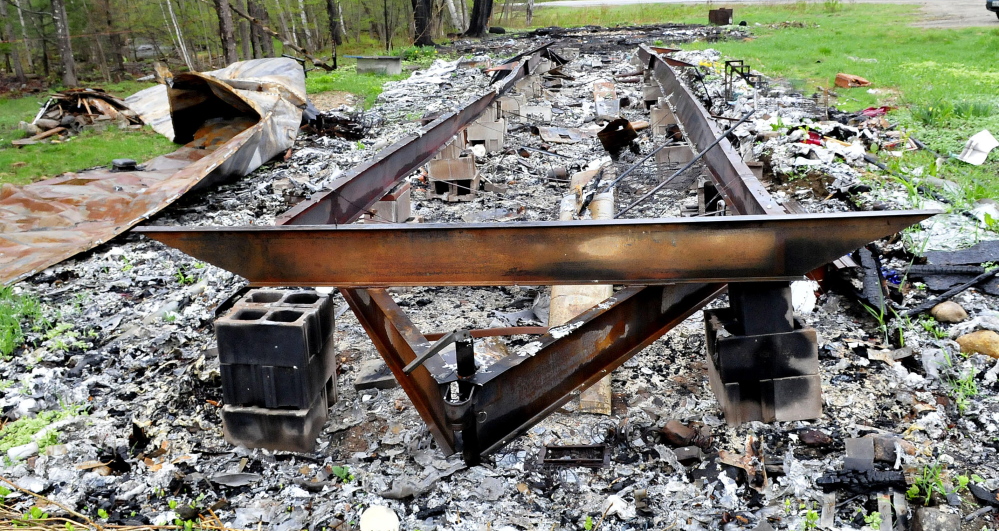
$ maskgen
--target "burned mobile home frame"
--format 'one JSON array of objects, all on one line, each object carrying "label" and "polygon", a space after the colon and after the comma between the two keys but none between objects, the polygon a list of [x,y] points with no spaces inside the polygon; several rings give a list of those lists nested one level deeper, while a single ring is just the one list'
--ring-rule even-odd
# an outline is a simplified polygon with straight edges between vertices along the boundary
[{"label": "burned mobile home frame", "polygon": [[[705,318],[710,385],[729,423],[810,419],[820,417],[822,405],[815,332],[793,318],[789,282],[853,250],[931,216],[931,211],[792,215],[768,193],[664,56],[646,45],[637,53],[650,101],[666,101],[683,136],[710,173],[704,195],[722,197],[728,217],[435,225],[350,225],[443,149],[447,161],[465,156],[449,145],[457,135],[465,142],[500,142],[503,138],[468,137],[482,121],[502,121],[503,97],[512,89],[531,90],[540,75],[566,62],[548,43],[511,60],[496,70],[496,88],[455,112],[443,116],[338,178],[330,190],[317,194],[280,217],[278,226],[223,228],[144,227],[139,232],[247,278],[253,286],[334,286],[340,291],[445,454],[460,452],[470,465],[497,450],[727,290],[731,307],[710,311]],[[316,298],[298,309],[280,297],[268,301],[267,291],[253,291],[219,323],[219,351],[225,363],[259,366],[246,369],[264,389],[250,389],[242,403],[227,403],[222,412],[227,440],[244,445],[310,451],[324,419],[334,362],[327,332],[333,325],[328,304]],[[386,289],[391,286],[455,285],[462,286],[597,284],[625,285],[608,299],[487,368],[477,370],[471,338],[478,331],[456,330],[432,343],[403,312]],[[304,390],[297,400],[283,400],[273,361],[228,358],[228,351],[254,342],[267,348],[292,349],[304,362],[285,368],[286,378]],[[277,328],[290,335],[255,341]],[[224,389],[236,385],[223,369]],[[245,335],[232,340],[232,329],[244,330]]]}]

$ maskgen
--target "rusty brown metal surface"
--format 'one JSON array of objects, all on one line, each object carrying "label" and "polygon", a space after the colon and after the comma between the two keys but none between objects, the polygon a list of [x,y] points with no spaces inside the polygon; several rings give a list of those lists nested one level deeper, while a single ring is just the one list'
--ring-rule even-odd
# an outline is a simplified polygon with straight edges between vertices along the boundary
[{"label": "rusty brown metal surface", "polygon": [[[741,214],[771,215],[787,213],[783,207],[774,201],[728,140],[724,140],[705,154],[703,158],[716,186],[726,199],[726,204],[731,205]],[[676,115],[682,124],[688,140],[696,150],[709,146],[723,133],[711,118],[709,113],[678,77],[676,73],[664,58],[644,45],[639,48],[639,56],[645,66],[650,69],[663,94],[672,94]]]},{"label": "rusty brown metal surface", "polygon": [[903,211],[805,215],[769,216],[501,224],[379,225],[205,228],[143,227],[136,230],[197,258],[243,276],[256,286],[318,286],[357,287],[376,286],[584,284],[658,284],[675,282],[779,280],[798,277],[869,242],[897,232],[936,213],[932,211]]},{"label": "rusty brown metal surface", "polygon": [[[517,335],[539,335],[546,334],[550,328],[539,326],[523,326],[519,327],[504,327],[481,329],[473,329],[468,332],[472,338],[480,338],[497,337]],[[432,332],[423,334],[428,341],[436,341],[448,334],[441,332]]]},{"label": "rusty brown metal surface", "polygon": [[[0,189],[0,285],[13,282],[105,242],[155,214],[188,191],[212,182],[248,173],[293,143],[301,117],[300,104],[304,103],[304,75],[298,63],[290,59],[268,59],[242,62],[211,74],[186,74],[175,77],[173,93],[183,94],[189,112],[184,113],[184,102],[168,100],[166,86],[152,87],[128,99],[143,118],[159,116],[160,130],[164,124],[164,110],[176,109],[176,117],[184,116],[178,125],[188,144],[175,152],[147,161],[144,171],[114,173],[106,169],[68,174],[20,187],[5,184]],[[191,109],[189,102],[199,100],[203,103]],[[217,76],[248,76],[248,80]],[[224,118],[205,127],[205,122],[217,118]]]},{"label": "rusty brown metal surface", "polygon": [[436,375],[443,379],[451,373],[443,364],[441,357],[436,356],[426,361],[423,365],[410,375],[404,374],[403,368],[431,345],[384,289],[342,289],[341,292],[397,380],[405,391],[445,454],[450,455],[456,451],[455,436],[449,425],[445,414],[443,398]]},{"label": "rusty brown metal surface", "polygon": [[723,284],[685,284],[668,286],[630,287],[623,289],[600,305],[586,312],[533,343],[521,348],[527,350],[523,356],[514,354],[476,374],[474,380],[480,387],[475,399],[475,409],[479,419],[478,440],[482,455],[488,454],[531,427],[569,400],[572,396],[598,381],[724,291]]},{"label": "rusty brown metal surface", "polygon": [[496,72],[505,76],[495,90],[486,93],[457,111],[443,115],[414,134],[406,137],[379,152],[375,157],[347,171],[333,183],[330,190],[319,193],[295,206],[277,219],[276,223],[280,225],[304,225],[343,224],[355,221],[388,191],[406,176],[430,161],[437,152],[459,132],[476,119],[518,80],[532,72],[552,43],[548,43],[514,58],[509,71]]}]

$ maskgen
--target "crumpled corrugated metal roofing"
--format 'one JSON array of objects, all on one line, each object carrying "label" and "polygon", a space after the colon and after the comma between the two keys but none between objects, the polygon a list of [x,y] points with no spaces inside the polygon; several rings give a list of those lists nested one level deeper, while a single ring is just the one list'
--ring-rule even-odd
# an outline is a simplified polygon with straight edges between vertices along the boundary
[{"label": "crumpled corrugated metal roofing", "polygon": [[[5,284],[28,276],[107,241],[153,215],[192,189],[208,186],[234,176],[245,175],[293,145],[306,101],[303,70],[295,60],[284,58],[243,61],[213,72],[180,74],[169,80],[170,86],[159,85],[143,90],[125,100],[145,122],[172,140],[186,144],[173,153],[148,160],[143,171],[113,173],[106,169],[67,174],[21,187],[6,184],[0,187],[0,283]],[[128,154],[108,154],[109,159]]]}]

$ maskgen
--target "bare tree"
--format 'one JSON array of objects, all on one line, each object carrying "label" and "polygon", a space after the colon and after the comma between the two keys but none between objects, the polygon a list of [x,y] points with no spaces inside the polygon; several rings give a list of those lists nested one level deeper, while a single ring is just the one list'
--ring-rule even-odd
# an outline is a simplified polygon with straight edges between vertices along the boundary
[{"label": "bare tree", "polygon": [[532,24],[534,11],[534,0],[526,0],[526,20],[525,25],[529,26]]},{"label": "bare tree", "polygon": [[329,22],[329,28],[331,36],[333,68],[335,69],[338,67],[337,62],[338,57],[337,50],[337,46],[342,43],[340,32],[340,9],[337,0],[327,0],[327,10]]},{"label": "bare tree", "polygon": [[172,0],[164,0],[174,29],[175,31],[180,54],[188,69],[192,71],[196,70],[195,66],[188,52],[182,31],[172,6]]},{"label": "bare tree", "polygon": [[415,32],[414,44],[418,46],[433,46],[432,33],[433,29],[432,18],[432,11],[433,9],[432,0],[411,0],[412,2]]},{"label": "bare tree", "polygon": [[69,27],[64,0],[51,0],[52,13],[55,24],[57,35],[57,44],[59,52],[63,84],[68,87],[74,87],[78,85],[75,61],[73,57]]},{"label": "bare tree", "polygon": [[14,0],[14,4],[17,9],[20,25],[21,33],[23,41],[28,68],[33,71],[34,69],[34,63],[28,37],[27,28],[24,17],[24,14],[20,4],[20,0]]},{"label": "bare tree", "polygon": [[473,6],[468,29],[464,35],[474,37],[484,37],[488,31],[488,23],[492,13],[493,5],[493,0],[473,0]]},{"label": "bare tree", "polygon": [[218,15],[220,36],[222,44],[224,56],[224,60],[227,65],[238,61],[232,15],[229,6],[229,0],[214,0],[214,4]]},{"label": "bare tree", "polygon": [[3,39],[11,42],[10,51],[10,57],[13,67],[15,75],[19,83],[23,84],[27,82],[21,61],[19,50],[17,45],[12,42],[15,40],[12,23],[9,17],[6,3],[2,0],[0,0],[0,17],[3,23]]}]

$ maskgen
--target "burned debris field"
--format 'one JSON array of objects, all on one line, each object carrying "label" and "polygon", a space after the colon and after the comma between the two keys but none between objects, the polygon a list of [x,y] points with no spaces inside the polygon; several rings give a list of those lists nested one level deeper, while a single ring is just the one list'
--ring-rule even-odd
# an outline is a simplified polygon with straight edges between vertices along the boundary
[{"label": "burned debris field", "polygon": [[[385,87],[374,106],[310,109],[297,123],[305,81],[288,74],[297,92],[259,81],[243,115],[174,117],[173,127],[214,148],[182,171],[190,181],[151,208],[117,223],[102,237],[11,278],[0,294],[1,337],[3,517],[32,528],[375,529],[687,529],[773,529],[978,530],[999,528],[999,233],[996,201],[958,202],[951,182],[937,177],[938,164],[980,164],[995,146],[991,134],[976,137],[952,160],[939,153],[917,171],[904,157],[928,149],[880,107],[844,113],[835,102],[868,81],[851,75],[826,93],[806,93],[715,50],[684,45],[750,37],[744,26],[671,25],[551,30],[451,44],[454,60],[440,59]],[[212,90],[225,103],[249,91],[245,63],[218,74],[185,74],[171,91]],[[19,245],[45,250],[59,238],[13,238],[28,231],[3,217],[6,254]],[[288,145],[256,138],[291,122]],[[4,185],[0,202],[22,199],[29,193]],[[31,231],[56,230],[42,215]],[[214,182],[222,165],[238,176]],[[100,178],[134,183],[112,170]]]}]

